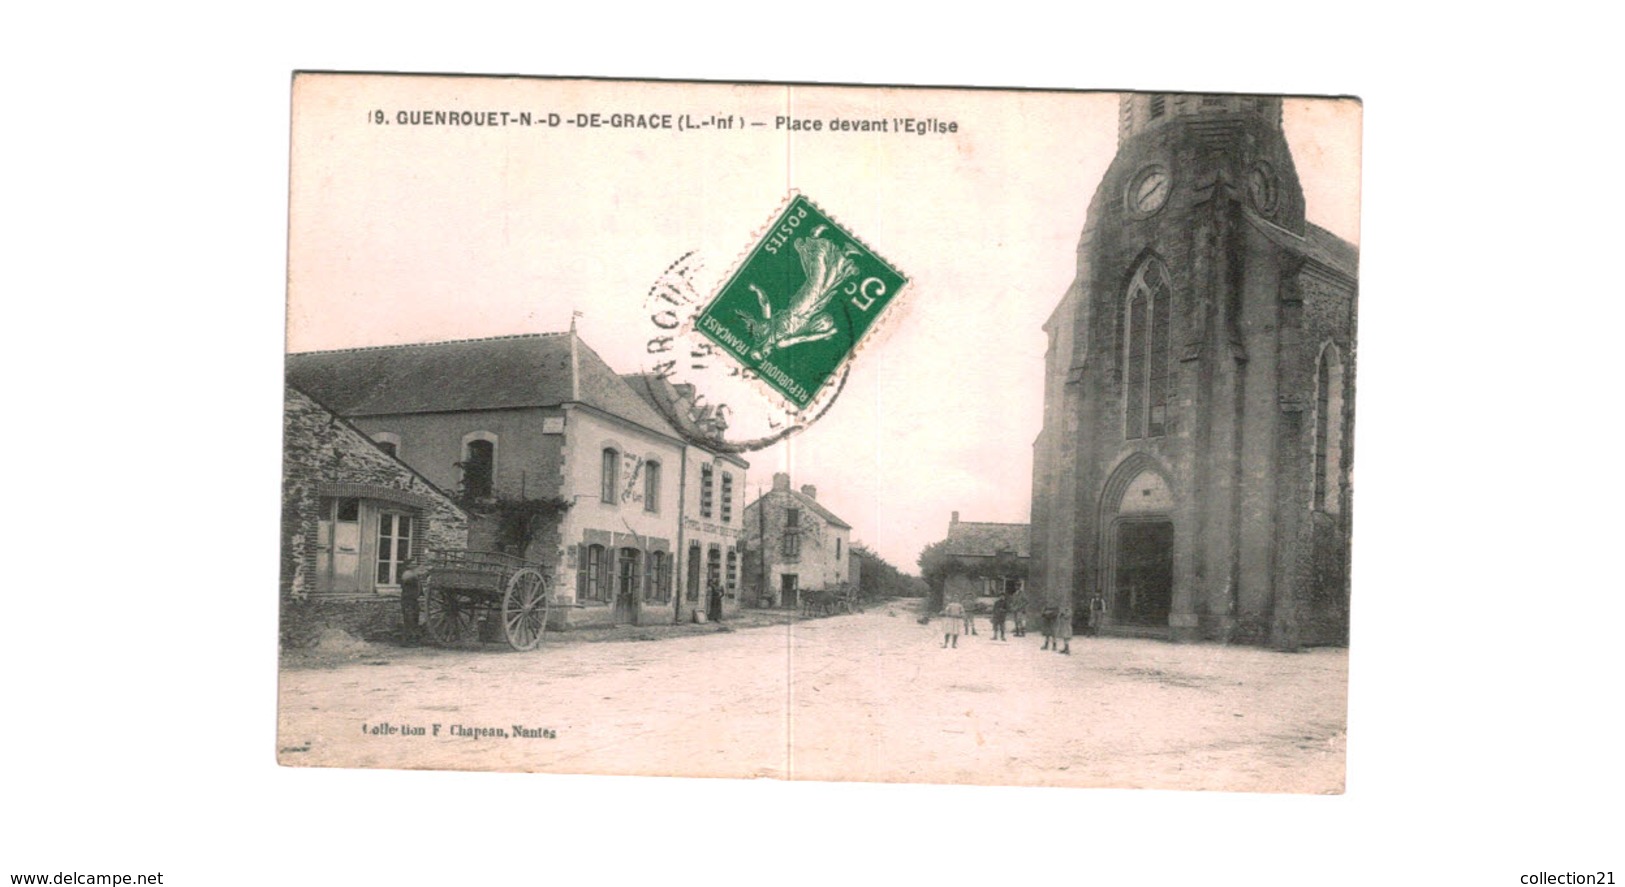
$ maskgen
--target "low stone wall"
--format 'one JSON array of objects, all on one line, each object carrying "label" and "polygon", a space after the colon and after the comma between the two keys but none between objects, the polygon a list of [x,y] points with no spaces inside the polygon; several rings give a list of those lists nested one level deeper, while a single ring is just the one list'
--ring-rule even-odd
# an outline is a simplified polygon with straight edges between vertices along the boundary
[{"label": "low stone wall", "polygon": [[314,646],[327,630],[338,629],[359,640],[380,641],[398,639],[401,626],[400,598],[391,594],[365,597],[334,597],[314,596],[301,600],[283,599],[281,609],[281,643],[284,647],[301,648]]}]

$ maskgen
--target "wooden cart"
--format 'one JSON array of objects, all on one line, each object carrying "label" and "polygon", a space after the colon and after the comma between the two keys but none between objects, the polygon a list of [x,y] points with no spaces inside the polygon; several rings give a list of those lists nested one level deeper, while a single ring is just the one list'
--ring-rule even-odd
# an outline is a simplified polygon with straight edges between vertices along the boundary
[{"label": "wooden cart", "polygon": [[503,633],[514,650],[532,650],[539,646],[546,629],[551,596],[543,566],[514,556],[495,552],[448,550],[431,553],[427,560],[428,569],[423,585],[427,634],[439,645],[449,646],[477,639],[482,616],[499,613]]}]

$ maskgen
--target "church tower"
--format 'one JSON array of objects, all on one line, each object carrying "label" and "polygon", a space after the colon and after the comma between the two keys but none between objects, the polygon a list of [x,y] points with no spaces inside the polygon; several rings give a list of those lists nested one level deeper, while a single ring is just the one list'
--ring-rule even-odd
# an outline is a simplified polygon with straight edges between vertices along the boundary
[{"label": "church tower", "polygon": [[1282,101],[1278,96],[1127,94],[1120,99],[1118,150],[1091,202],[1077,253],[1077,277],[1049,321],[1044,425],[1035,446],[1032,530],[1035,586],[1051,602],[1069,597],[1077,614],[1099,599],[1106,633],[1282,646],[1346,642],[1356,274],[1356,248],[1306,221],[1303,191],[1282,128]]}]

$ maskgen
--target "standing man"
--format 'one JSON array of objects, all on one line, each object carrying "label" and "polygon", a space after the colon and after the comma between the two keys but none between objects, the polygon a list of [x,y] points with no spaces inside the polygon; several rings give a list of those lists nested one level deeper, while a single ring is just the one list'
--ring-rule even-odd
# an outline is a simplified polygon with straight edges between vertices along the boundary
[{"label": "standing man", "polygon": [[723,597],[720,585],[713,578],[708,585],[707,612],[707,619],[712,622],[718,622],[722,620]]},{"label": "standing man", "polygon": [[1026,632],[1028,596],[1024,586],[1014,593],[1010,600],[1010,608],[1013,614],[1014,632],[1015,637],[1024,637]]},{"label": "standing man", "polygon": [[423,579],[426,571],[417,554],[413,553],[400,571],[402,621],[401,642],[402,646],[418,646],[420,638],[420,605]]},{"label": "standing man", "polygon": [[1095,595],[1090,598],[1089,609],[1089,623],[1092,635],[1098,636],[1105,620],[1105,602],[1103,596]]}]

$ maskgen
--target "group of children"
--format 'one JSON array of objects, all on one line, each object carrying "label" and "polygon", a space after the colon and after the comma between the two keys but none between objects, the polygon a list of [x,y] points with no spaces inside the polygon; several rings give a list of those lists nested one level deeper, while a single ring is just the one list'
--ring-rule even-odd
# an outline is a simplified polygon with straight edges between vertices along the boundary
[{"label": "group of children", "polygon": [[[1070,640],[1073,635],[1073,613],[1069,602],[1057,606],[1046,607],[1040,614],[1039,625],[1044,637],[1043,650],[1053,650],[1064,655],[1070,655]],[[1013,616],[1015,637],[1023,637],[1026,633],[1026,597],[1024,592],[1007,592],[996,599],[993,605],[991,619],[994,640],[1007,640],[1006,624]],[[944,632],[943,648],[956,648],[960,634],[976,635],[974,616],[960,601],[948,601],[939,617],[939,622]],[[1097,625],[1095,607],[1091,606],[1091,625]]]}]

